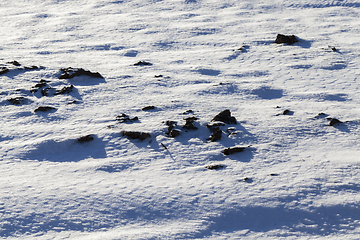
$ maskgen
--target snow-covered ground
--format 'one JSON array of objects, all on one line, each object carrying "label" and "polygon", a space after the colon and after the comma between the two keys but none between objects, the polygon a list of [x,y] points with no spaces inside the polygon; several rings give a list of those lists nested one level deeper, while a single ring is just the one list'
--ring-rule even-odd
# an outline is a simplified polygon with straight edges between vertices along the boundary
[{"label": "snow-covered ground", "polygon": [[[171,0],[167,1],[147,0],[29,0],[9,1],[1,0],[0,5],[0,110],[0,237],[7,239],[192,239],[196,238],[217,239],[358,239],[360,235],[360,109],[360,44],[360,2],[353,0],[292,0],[288,1],[234,0]],[[227,108],[238,124],[223,124],[221,139],[212,142],[208,139],[212,133],[207,126],[216,115]],[[93,73],[99,72],[103,77],[77,76],[70,79],[60,77],[68,67],[84,69]],[[299,41],[291,45],[274,43],[278,33],[296,36]],[[124,136],[124,131],[147,132],[151,136],[141,141]],[[222,153],[228,147],[245,147],[244,151],[228,155]],[[176,137],[168,136],[169,124],[181,134]],[[191,116],[195,129],[182,128]],[[92,141],[78,142],[79,137],[91,135]],[[45,112],[34,110],[45,106],[55,108]],[[343,122],[330,127],[333,117]],[[209,165],[220,167],[216,169],[204,168]],[[141,61],[150,65],[133,65]],[[155,109],[141,110],[152,105]]]}]

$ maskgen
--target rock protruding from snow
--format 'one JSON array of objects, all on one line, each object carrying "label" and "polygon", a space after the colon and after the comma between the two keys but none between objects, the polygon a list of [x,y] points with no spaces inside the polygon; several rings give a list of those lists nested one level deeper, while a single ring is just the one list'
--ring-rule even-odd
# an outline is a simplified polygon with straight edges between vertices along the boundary
[{"label": "rock protruding from snow", "polygon": [[123,123],[137,121],[139,120],[137,116],[136,116],[132,118],[129,118],[131,117],[125,114],[120,114],[122,115],[118,115],[116,118],[117,121],[121,123]]},{"label": "rock protruding from snow", "polygon": [[285,43],[291,45],[295,43],[296,42],[298,42],[298,40],[295,35],[291,35],[285,36],[287,35],[278,34],[276,38],[275,43],[280,44]]},{"label": "rock protruding from snow", "polygon": [[52,110],[56,110],[56,108],[48,106],[41,106],[37,108],[33,111],[36,112],[46,112]]},{"label": "rock protruding from snow", "polygon": [[210,170],[214,170],[222,168],[224,168],[224,165],[218,164],[213,164],[211,165],[205,166],[205,168]]},{"label": "rock protruding from snow", "polygon": [[78,139],[78,142],[82,143],[87,142],[94,140],[94,137],[91,135],[85,135],[87,136],[83,136]]},{"label": "rock protruding from snow", "polygon": [[241,152],[245,150],[245,147],[230,147],[228,148],[223,150],[223,154],[226,155],[235,154],[233,153]]},{"label": "rock protruding from snow", "polygon": [[336,125],[337,124],[343,123],[343,122],[335,118],[331,119],[331,120],[329,125],[332,126]]},{"label": "rock protruding from snow", "polygon": [[194,117],[189,117],[184,119],[186,122],[184,126],[183,124],[183,128],[190,130],[195,130],[199,129],[195,126],[194,125],[194,121],[198,120],[198,118]]},{"label": "rock protruding from snow", "polygon": [[18,105],[21,104],[22,101],[23,103],[24,97],[16,97],[14,98],[7,99],[10,103],[14,105]]},{"label": "rock protruding from snow", "polygon": [[142,141],[146,139],[147,138],[151,137],[151,135],[149,133],[133,131],[124,131],[123,133],[122,131],[122,135],[127,137],[131,139],[138,139]]},{"label": "rock protruding from snow", "polygon": [[58,78],[61,79],[71,79],[78,76],[88,76],[96,78],[100,78],[104,79],[104,77],[98,72],[93,72],[86,70],[85,70],[81,68],[75,68],[70,67],[66,68],[63,68],[59,70],[64,73]]},{"label": "rock protruding from snow", "polygon": [[232,124],[237,124],[236,118],[232,116],[231,117],[231,113],[229,109],[227,109],[223,111],[216,115],[211,121],[211,122],[216,121],[225,122],[223,123]]}]

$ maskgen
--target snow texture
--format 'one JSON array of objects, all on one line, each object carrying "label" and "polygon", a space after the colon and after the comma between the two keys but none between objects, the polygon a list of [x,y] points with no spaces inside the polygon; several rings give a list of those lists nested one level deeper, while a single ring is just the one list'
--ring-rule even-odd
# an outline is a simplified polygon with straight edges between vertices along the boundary
[{"label": "snow texture", "polygon": [[[32,0],[4,1],[0,2],[1,35],[0,55],[0,180],[0,236],[4,239],[313,239],[358,239],[360,235],[360,109],[360,44],[360,3],[355,0],[301,0],[297,1],[231,0],[222,1],[206,0],[75,0]],[[235,122],[211,121],[224,109]],[[296,37],[297,42],[276,44],[277,34]]]}]

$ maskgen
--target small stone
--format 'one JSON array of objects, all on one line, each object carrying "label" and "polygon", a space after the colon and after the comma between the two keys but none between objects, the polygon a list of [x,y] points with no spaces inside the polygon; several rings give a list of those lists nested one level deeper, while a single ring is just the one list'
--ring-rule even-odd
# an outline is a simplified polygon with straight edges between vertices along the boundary
[{"label": "small stone", "polygon": [[275,43],[279,44],[286,43],[290,45],[296,42],[298,42],[298,39],[293,35],[285,36],[287,35],[278,34],[276,38]]},{"label": "small stone", "polygon": [[226,109],[228,110],[225,110],[216,115],[211,121],[211,122],[216,121],[225,122],[223,123],[232,124],[237,124],[237,122],[235,118],[236,117],[232,117],[231,114],[230,110]]},{"label": "small stone", "polygon": [[279,176],[279,174],[275,173],[271,173],[270,176]]},{"label": "small stone", "polygon": [[19,105],[24,99],[24,97],[14,97],[16,98],[12,98],[8,99],[9,102],[15,105]]},{"label": "small stone", "polygon": [[82,143],[87,142],[94,140],[94,139],[95,138],[90,135],[85,135],[87,136],[80,137],[78,140],[78,142]]},{"label": "small stone", "polygon": [[155,106],[149,106],[142,108],[142,111],[146,111],[155,109]]},{"label": "small stone", "polygon": [[122,114],[118,116],[117,115],[116,120],[119,121],[121,123],[129,122],[138,121],[138,117],[137,116],[133,118],[131,118],[127,115],[126,114]]},{"label": "small stone", "polygon": [[224,150],[223,149],[223,154],[226,155],[228,155],[244,151],[245,149],[245,147],[230,147],[228,148]]},{"label": "small stone", "polygon": [[224,167],[224,165],[216,164],[211,165],[205,166],[206,169],[213,170],[219,169]]},{"label": "small stone", "polygon": [[0,75],[4,74],[9,72],[9,69],[5,67],[1,67],[0,70]]},{"label": "small stone", "polygon": [[344,123],[339,120],[334,118],[332,119],[331,120],[329,125],[332,126],[336,125],[337,124]]},{"label": "small stone", "polygon": [[61,89],[62,90],[56,90],[55,96],[56,95],[69,93],[73,90],[74,86],[72,85],[71,85],[67,87],[66,86]]},{"label": "small stone", "polygon": [[21,64],[15,60],[7,63],[12,64],[15,66],[21,66]]},{"label": "small stone", "polygon": [[179,131],[175,129],[174,129],[170,131],[169,136],[173,138],[174,138],[180,135],[180,131]]},{"label": "small stone", "polygon": [[197,119],[196,117],[191,117],[184,119],[186,122],[184,126],[183,124],[183,128],[191,130],[197,130],[198,128],[194,126],[194,121],[198,120]]},{"label": "small stone", "polygon": [[147,138],[151,137],[152,136],[148,133],[132,131],[125,131],[121,134],[124,136],[128,136],[126,137],[133,139],[138,139],[142,141]]},{"label": "small stone", "polygon": [[140,61],[132,65],[137,66],[148,66],[153,65],[149,62],[144,61]]},{"label": "small stone", "polygon": [[34,110],[34,112],[38,112],[39,111],[44,112],[52,110],[56,110],[56,108],[48,106],[42,106],[38,107],[38,108]]},{"label": "small stone", "polygon": [[64,73],[58,78],[61,79],[71,79],[78,76],[89,76],[95,78],[100,78],[104,79],[104,78],[101,74],[97,72],[93,72],[86,70],[85,70],[81,68],[74,68],[68,67],[70,68],[64,68],[59,70]]},{"label": "small stone", "polygon": [[287,109],[285,110],[284,110],[282,114],[285,115],[289,114],[290,112],[291,111]]},{"label": "small stone", "polygon": [[210,141],[213,142],[220,140],[222,135],[222,130],[220,129],[215,130],[214,132],[209,138]]},{"label": "small stone", "polygon": [[162,75],[156,75],[153,77],[158,78],[160,78],[164,76]]}]

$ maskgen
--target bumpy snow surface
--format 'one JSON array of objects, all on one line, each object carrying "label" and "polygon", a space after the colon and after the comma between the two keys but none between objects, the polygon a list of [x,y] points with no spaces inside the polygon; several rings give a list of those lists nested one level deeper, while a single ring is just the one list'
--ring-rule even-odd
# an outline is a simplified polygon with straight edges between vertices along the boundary
[{"label": "bumpy snow surface", "polygon": [[[216,1],[212,0],[73,0],[28,0],[10,1],[0,0],[1,33],[0,52],[0,236],[6,239],[230,239],[358,239],[360,235],[360,109],[360,43],[360,2],[355,0],[241,0]],[[294,35],[298,41],[292,44],[275,43],[277,34]],[[225,110],[229,121],[212,121],[216,115]]]}]

